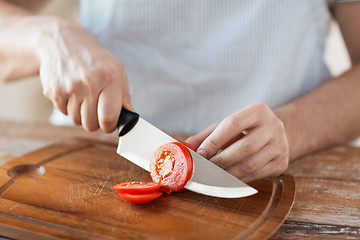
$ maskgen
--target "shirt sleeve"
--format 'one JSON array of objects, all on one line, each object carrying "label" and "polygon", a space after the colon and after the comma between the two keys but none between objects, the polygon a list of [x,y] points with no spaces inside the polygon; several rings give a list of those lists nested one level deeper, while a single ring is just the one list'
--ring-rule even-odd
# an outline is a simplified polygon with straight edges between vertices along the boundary
[{"label": "shirt sleeve", "polygon": [[330,4],[343,3],[360,2],[360,0],[328,0],[329,5]]}]

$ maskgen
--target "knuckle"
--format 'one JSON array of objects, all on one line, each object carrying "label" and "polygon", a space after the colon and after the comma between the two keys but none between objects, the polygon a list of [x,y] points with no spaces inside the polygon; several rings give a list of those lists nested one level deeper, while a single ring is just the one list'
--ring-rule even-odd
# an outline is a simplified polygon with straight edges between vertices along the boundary
[{"label": "knuckle", "polygon": [[284,124],[283,123],[280,119],[276,118],[275,119],[274,123],[273,121],[273,126],[276,132],[281,132],[285,130]]},{"label": "knuckle", "polygon": [[112,85],[114,83],[116,74],[115,69],[109,66],[101,66],[99,70],[101,78],[102,78],[102,82],[106,85]]},{"label": "knuckle", "polygon": [[245,173],[250,174],[248,173],[253,173],[257,168],[256,162],[254,161],[247,161],[243,163],[242,168]]},{"label": "knuckle", "polygon": [[230,129],[238,129],[240,126],[240,122],[238,118],[235,116],[234,115],[227,117],[225,120],[225,121],[227,125],[227,127],[228,125]]},{"label": "knuckle", "polygon": [[81,81],[77,80],[75,81],[71,81],[71,83],[70,83],[68,88],[68,92],[71,94],[77,95],[79,92],[80,94],[80,92],[83,87],[83,85]]},{"label": "knuckle", "polygon": [[221,168],[224,169],[227,167],[226,164],[225,160],[223,158],[220,154],[218,154],[214,156],[212,162]]},{"label": "knuckle", "polygon": [[103,115],[100,120],[100,126],[106,131],[112,131],[115,126],[117,120],[117,116],[115,114],[109,113],[104,115]]},{"label": "knuckle", "polygon": [[93,74],[89,73],[90,74],[85,74],[83,78],[86,85],[89,89],[94,89],[96,86],[95,80],[93,76]]},{"label": "knuckle", "polygon": [[266,104],[262,102],[257,102],[259,103],[254,103],[253,106],[257,111],[268,111],[271,109]]},{"label": "knuckle", "polygon": [[247,138],[244,138],[240,141],[242,141],[241,148],[240,146],[240,151],[248,155],[253,153],[255,150],[255,144]]}]

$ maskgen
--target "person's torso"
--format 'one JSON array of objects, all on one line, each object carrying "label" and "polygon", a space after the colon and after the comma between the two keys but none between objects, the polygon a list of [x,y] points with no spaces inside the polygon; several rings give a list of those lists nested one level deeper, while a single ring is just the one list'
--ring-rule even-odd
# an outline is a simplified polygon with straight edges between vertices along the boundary
[{"label": "person's torso", "polygon": [[329,72],[323,61],[324,44],[330,17],[326,0],[280,0],[276,1],[262,0],[241,1],[237,0],[201,0],[195,1],[173,0],[117,0],[99,1],[81,0],[81,21],[83,26],[105,47],[122,60],[127,72],[131,92],[133,107],[146,119],[162,129],[187,132],[201,131],[213,122],[218,121],[251,103],[264,102],[273,108],[292,100],[308,92],[330,77]]}]

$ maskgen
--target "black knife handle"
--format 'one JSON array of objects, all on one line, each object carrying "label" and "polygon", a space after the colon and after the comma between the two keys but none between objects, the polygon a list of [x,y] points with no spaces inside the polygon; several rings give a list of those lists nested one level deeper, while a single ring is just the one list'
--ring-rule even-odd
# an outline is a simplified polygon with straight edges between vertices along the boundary
[{"label": "black knife handle", "polygon": [[129,132],[136,124],[137,123],[139,118],[139,114],[134,112],[130,111],[123,107],[121,110],[121,112],[117,123],[117,127],[119,130],[119,137],[123,136]]}]

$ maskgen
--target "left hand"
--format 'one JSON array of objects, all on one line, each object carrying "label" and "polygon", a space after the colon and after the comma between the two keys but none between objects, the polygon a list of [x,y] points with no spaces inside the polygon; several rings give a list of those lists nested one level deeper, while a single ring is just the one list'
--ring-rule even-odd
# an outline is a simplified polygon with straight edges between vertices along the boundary
[{"label": "left hand", "polygon": [[197,152],[217,165],[243,181],[247,182],[268,177],[275,177],[281,174],[287,169],[289,161],[289,148],[284,126],[282,122],[273,112],[268,106],[262,103],[257,103],[248,106],[236,113],[226,118],[219,123],[214,124],[205,130],[185,140],[197,148]]}]

